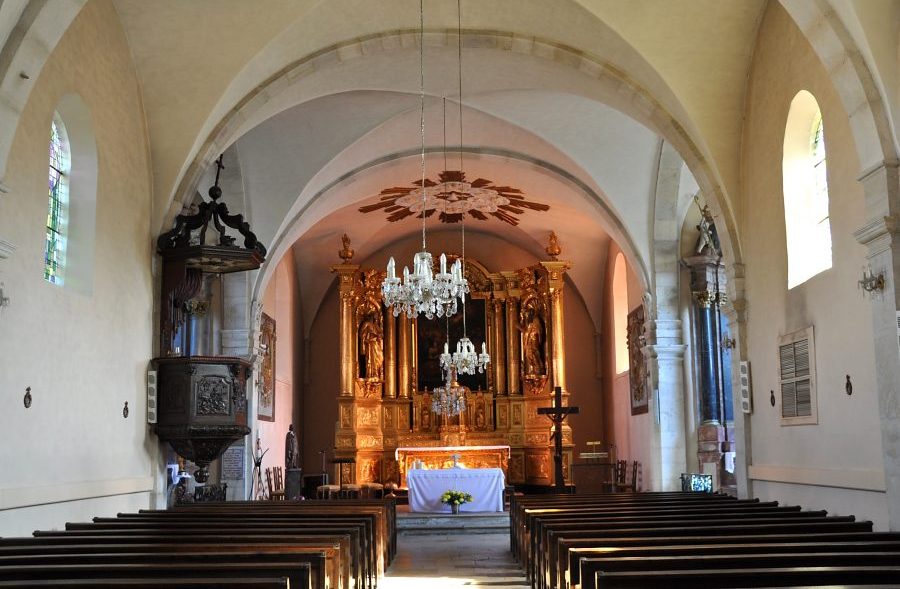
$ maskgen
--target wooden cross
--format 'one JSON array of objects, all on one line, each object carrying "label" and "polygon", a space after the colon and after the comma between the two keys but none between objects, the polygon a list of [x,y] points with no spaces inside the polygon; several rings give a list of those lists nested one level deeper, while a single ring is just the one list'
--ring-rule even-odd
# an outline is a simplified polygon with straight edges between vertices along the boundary
[{"label": "wooden cross", "polygon": [[546,415],[550,419],[554,426],[555,449],[554,452],[555,476],[555,487],[557,492],[564,492],[565,488],[565,484],[563,472],[562,427],[564,420],[570,415],[579,413],[579,407],[575,406],[562,406],[562,388],[557,386],[555,389],[555,402],[553,407],[538,408],[537,413],[541,415]]}]

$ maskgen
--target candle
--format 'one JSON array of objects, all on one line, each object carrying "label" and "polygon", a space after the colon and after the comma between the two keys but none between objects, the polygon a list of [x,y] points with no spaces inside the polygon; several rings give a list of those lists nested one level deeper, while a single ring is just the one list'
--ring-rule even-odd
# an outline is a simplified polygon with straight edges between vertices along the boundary
[{"label": "candle", "polygon": [[389,278],[393,279],[396,278],[395,267],[395,261],[393,257],[392,256],[389,260],[387,267]]},{"label": "candle", "polygon": [[444,347],[444,354],[449,354],[449,343],[447,342],[445,342]]},{"label": "candle", "polygon": [[408,283],[409,279],[409,270],[407,266],[404,266],[403,273],[403,281],[404,283]]},{"label": "candle", "polygon": [[445,275],[447,271],[446,266],[447,258],[446,260],[446,256],[443,252],[440,257],[440,272]]},{"label": "candle", "polygon": [[486,344],[484,341],[482,344],[482,354],[486,354]]}]

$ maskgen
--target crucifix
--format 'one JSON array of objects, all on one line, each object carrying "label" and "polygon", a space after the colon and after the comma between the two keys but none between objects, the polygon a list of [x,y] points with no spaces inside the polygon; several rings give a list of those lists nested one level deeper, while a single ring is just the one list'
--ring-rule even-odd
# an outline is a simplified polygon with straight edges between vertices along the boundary
[{"label": "crucifix", "polygon": [[565,484],[563,472],[562,427],[564,421],[570,415],[579,413],[579,407],[575,406],[562,406],[562,389],[558,385],[555,389],[555,401],[553,407],[538,408],[537,413],[541,415],[547,415],[554,426],[554,435],[555,447],[554,454],[555,476],[555,490],[560,493],[564,492]]}]

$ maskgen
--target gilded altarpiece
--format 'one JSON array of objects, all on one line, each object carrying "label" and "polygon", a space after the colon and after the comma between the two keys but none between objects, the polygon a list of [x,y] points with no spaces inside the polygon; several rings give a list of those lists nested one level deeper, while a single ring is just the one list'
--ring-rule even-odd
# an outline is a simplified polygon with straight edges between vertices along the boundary
[{"label": "gilded altarpiece", "polygon": [[[463,464],[469,467],[501,466],[510,484],[549,485],[553,483],[551,423],[536,410],[551,406],[551,392],[556,385],[563,388],[564,405],[568,402],[565,378],[565,357],[563,287],[569,262],[550,260],[517,270],[492,272],[471,258],[465,261],[465,273],[470,285],[468,320],[473,326],[468,336],[482,332],[492,359],[485,377],[468,387],[466,409],[460,416],[445,418],[431,411],[431,391],[418,375],[422,373],[419,334],[418,318],[396,317],[383,306],[380,291],[385,272],[345,262],[331,268],[338,275],[340,296],[341,386],[335,444],[335,458],[354,458],[356,463],[344,464],[344,482],[403,482],[409,453],[401,464],[395,458],[396,448],[483,447],[510,446],[509,454],[481,450],[461,451]],[[571,429],[566,425],[563,430],[565,475],[568,483],[573,446]],[[429,467],[440,468],[448,457],[431,450],[420,457]],[[428,361],[438,363],[437,355]]]}]

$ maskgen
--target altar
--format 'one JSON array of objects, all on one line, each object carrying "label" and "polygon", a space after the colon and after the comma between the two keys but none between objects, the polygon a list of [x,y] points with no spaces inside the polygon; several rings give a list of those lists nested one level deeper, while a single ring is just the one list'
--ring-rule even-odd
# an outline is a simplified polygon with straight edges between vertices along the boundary
[{"label": "altar", "polygon": [[[545,487],[554,483],[551,425],[538,410],[554,406],[553,389],[558,386],[563,390],[562,405],[569,403],[565,382],[564,289],[569,262],[557,259],[558,249],[548,245],[551,259],[539,260],[526,267],[489,269],[470,257],[462,263],[470,289],[467,299],[467,323],[464,327],[461,314],[430,319],[423,315],[396,315],[384,305],[382,290],[385,274],[384,268],[366,268],[354,263],[349,236],[342,237],[341,262],[333,266],[339,290],[340,385],[334,435],[335,479],[355,484],[369,483],[392,484],[408,489],[407,475],[413,465],[436,471],[453,465],[453,453],[467,469],[500,468],[506,484]],[[465,334],[491,354],[491,361],[481,373],[457,375],[466,405],[458,413],[448,414],[435,403],[435,388],[446,384],[439,357],[446,341],[459,341]],[[563,476],[570,482],[573,442],[571,427],[562,425]]]},{"label": "altar", "polygon": [[467,469],[500,469],[503,476],[507,475],[510,452],[510,445],[490,445],[488,446],[455,446],[401,447],[396,449],[394,453],[399,469],[401,487],[408,487],[408,474],[412,469],[414,463],[419,460],[426,469],[435,470],[450,468],[454,463],[454,455],[458,455],[460,465]]},{"label": "altar", "polygon": [[460,506],[461,511],[478,512],[500,512],[504,511],[503,496],[505,481],[503,470],[496,468],[481,468],[477,469],[455,468],[437,470],[411,469],[407,474],[410,512],[450,512],[450,507],[441,503],[441,495],[448,490],[456,490],[471,494],[473,501]]}]

